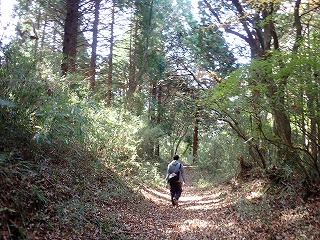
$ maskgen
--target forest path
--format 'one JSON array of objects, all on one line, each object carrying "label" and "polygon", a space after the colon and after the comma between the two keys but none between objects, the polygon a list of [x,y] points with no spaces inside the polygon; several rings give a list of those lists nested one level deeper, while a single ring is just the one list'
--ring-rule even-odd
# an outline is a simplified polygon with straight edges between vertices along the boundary
[{"label": "forest path", "polygon": [[199,172],[197,168],[186,166],[187,182],[183,189],[178,208],[171,206],[169,189],[165,187],[151,188],[146,187],[140,190],[147,201],[133,202],[127,203],[120,211],[124,212],[122,219],[126,226],[122,232],[131,239],[175,240],[214,239],[269,239],[319,239],[320,233],[320,215],[319,210],[320,204],[319,199],[304,205],[297,199],[282,199],[278,197],[264,195],[266,181],[258,179],[243,184],[226,184],[208,188],[199,188],[195,183],[196,176]]},{"label": "forest path", "polygon": [[196,186],[194,182],[198,171],[197,168],[190,166],[185,166],[187,182],[183,187],[183,193],[179,200],[179,207],[177,208],[171,206],[170,195],[169,189],[165,187],[154,189],[143,189],[142,194],[152,203],[156,205],[150,219],[151,226],[154,225],[154,236],[149,238],[157,239],[157,237],[160,239],[213,239],[218,237],[214,234],[223,223],[230,223],[227,219],[222,219],[224,208],[226,205],[223,200],[227,194],[225,190],[217,188],[207,189],[203,189]]}]

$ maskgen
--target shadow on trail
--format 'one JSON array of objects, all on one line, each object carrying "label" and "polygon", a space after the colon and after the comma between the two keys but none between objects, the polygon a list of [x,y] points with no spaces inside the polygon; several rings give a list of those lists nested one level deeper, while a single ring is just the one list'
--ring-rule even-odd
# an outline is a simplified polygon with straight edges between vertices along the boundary
[{"label": "shadow on trail", "polygon": [[[286,205],[279,207],[277,202],[272,202],[265,199],[265,196],[258,194],[261,184],[257,181],[256,186],[252,189],[246,187],[235,189],[230,185],[226,185],[204,189],[198,188],[193,184],[189,182],[184,186],[184,190],[180,199],[178,208],[171,207],[169,189],[163,187],[159,187],[155,189],[144,189],[141,191],[151,206],[149,218],[150,222],[149,229],[155,233],[152,237],[148,236],[140,236],[136,239],[173,239],[177,240],[198,239],[266,239],[270,240],[275,239],[318,239],[314,236],[320,236],[319,221],[308,222],[308,217],[304,214],[300,214],[304,206],[298,205],[288,210]],[[186,171],[188,179],[196,179],[192,175],[195,171]],[[320,220],[319,213],[314,217]]]}]

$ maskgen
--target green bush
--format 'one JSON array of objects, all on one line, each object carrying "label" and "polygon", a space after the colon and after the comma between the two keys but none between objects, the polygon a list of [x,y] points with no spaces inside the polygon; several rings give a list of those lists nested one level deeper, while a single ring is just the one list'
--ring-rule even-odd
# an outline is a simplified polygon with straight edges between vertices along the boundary
[{"label": "green bush", "polygon": [[226,132],[221,132],[219,133],[208,133],[203,135],[200,144],[198,152],[198,161],[197,163],[201,169],[208,172],[208,176],[216,181],[225,181],[237,175],[239,168],[239,163],[237,160],[237,156],[248,156],[248,153],[246,151],[246,146],[236,137]]}]

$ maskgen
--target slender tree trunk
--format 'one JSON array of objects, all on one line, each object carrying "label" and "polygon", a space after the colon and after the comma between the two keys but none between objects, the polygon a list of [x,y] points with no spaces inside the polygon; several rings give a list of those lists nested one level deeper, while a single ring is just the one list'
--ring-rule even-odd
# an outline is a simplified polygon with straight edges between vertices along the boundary
[{"label": "slender tree trunk", "polygon": [[95,3],[94,19],[93,26],[92,46],[92,50],[90,64],[89,72],[90,90],[93,91],[95,87],[96,66],[97,52],[98,33],[99,17],[99,13],[101,0],[96,0]]},{"label": "slender tree trunk", "polygon": [[[42,19],[42,16],[40,8],[37,13],[36,23],[33,24],[33,34],[32,39],[36,40],[35,41],[34,50],[34,54],[37,54],[38,50],[39,42],[39,40],[37,32],[40,31],[40,27]],[[40,58],[39,60],[41,61]],[[40,44],[42,44],[41,42]]]},{"label": "slender tree trunk", "polygon": [[129,54],[129,68],[128,87],[126,98],[127,105],[130,110],[133,106],[133,96],[137,86],[136,77],[136,70],[137,66],[136,51],[137,53],[136,45],[137,31],[138,31],[137,27],[137,23],[136,22],[133,26],[133,23],[130,31],[130,35]]},{"label": "slender tree trunk", "polygon": [[[158,84],[157,99],[157,125],[160,125],[161,121],[162,105],[162,87],[160,83]],[[157,139],[155,152],[155,156],[160,157],[160,144],[158,139]]]},{"label": "slender tree trunk", "polygon": [[78,23],[79,15],[79,4],[80,0],[67,0],[66,4],[67,10],[65,22],[64,27],[63,51],[63,61],[61,67],[63,76],[64,75],[66,75],[68,71],[74,72],[76,68],[77,43],[78,27],[79,21]]},{"label": "slender tree trunk", "polygon": [[193,163],[196,163],[197,161],[198,147],[198,143],[199,137],[198,139],[199,125],[199,121],[200,123],[199,116],[199,109],[197,109],[195,113],[194,127],[193,132]]},{"label": "slender tree trunk", "polygon": [[113,59],[114,41],[114,34],[115,16],[115,3],[113,2],[112,10],[111,14],[111,18],[110,37],[110,51],[108,61],[108,74],[107,93],[107,106],[110,107],[112,102],[112,93],[113,75]]},{"label": "slender tree trunk", "polygon": [[293,51],[296,52],[301,44],[302,36],[302,27],[300,13],[300,8],[301,0],[296,0],[295,4],[294,13],[294,25],[296,29],[296,38],[295,43],[293,47]]}]

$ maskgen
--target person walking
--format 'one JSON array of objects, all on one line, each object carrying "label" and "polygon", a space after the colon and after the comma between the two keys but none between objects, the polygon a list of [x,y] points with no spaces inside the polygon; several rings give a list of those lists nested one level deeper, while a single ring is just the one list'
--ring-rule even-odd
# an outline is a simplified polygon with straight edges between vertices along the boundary
[{"label": "person walking", "polygon": [[172,162],[168,164],[166,179],[167,183],[170,185],[170,189],[171,199],[172,205],[178,207],[178,201],[181,195],[182,191],[182,185],[185,184],[186,179],[185,174],[184,167],[182,163],[179,159],[179,155],[175,155],[173,158]]}]

